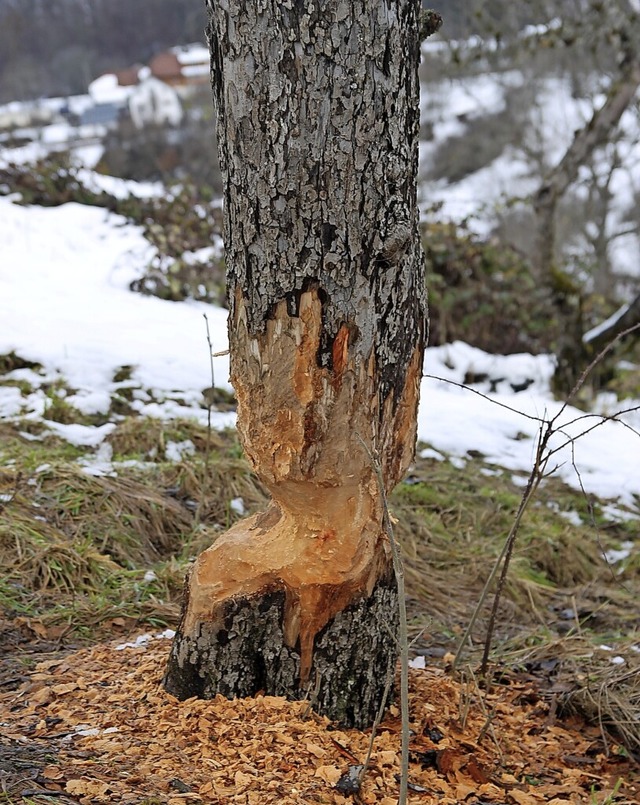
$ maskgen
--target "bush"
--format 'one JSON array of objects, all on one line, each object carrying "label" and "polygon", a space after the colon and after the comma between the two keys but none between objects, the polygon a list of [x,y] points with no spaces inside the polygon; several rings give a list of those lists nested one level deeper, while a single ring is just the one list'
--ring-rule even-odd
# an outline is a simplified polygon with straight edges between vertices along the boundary
[{"label": "bush", "polygon": [[[20,195],[20,203],[44,206],[57,206],[70,202],[102,207],[124,216],[143,228],[144,237],[155,247],[156,253],[140,278],[131,283],[131,290],[175,301],[191,298],[222,305],[225,301],[224,262],[221,255],[210,253],[215,237],[222,235],[222,210],[213,200],[214,192],[207,186],[186,181],[169,188],[164,195],[143,199],[132,196],[122,199],[104,191],[92,191],[84,185],[76,167],[72,164],[68,155],[51,155],[29,166],[11,164],[0,170],[0,193],[15,193]],[[196,254],[201,249],[208,249],[203,255]]]},{"label": "bush", "polygon": [[549,291],[534,280],[528,262],[515,250],[494,239],[482,240],[464,227],[449,223],[429,223],[422,226],[422,239],[426,256],[430,319],[430,345],[437,345],[459,339],[493,354],[528,352],[535,354],[553,351],[562,322],[558,321],[558,310]]}]

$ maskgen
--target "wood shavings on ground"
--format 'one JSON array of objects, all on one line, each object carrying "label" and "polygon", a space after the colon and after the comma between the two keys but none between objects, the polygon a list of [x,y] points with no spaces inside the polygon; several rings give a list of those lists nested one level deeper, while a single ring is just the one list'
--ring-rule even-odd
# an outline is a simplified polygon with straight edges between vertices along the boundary
[{"label": "wood shavings on ground", "polygon": [[[267,696],[231,701],[221,698],[180,702],[164,691],[160,683],[171,642],[164,638],[115,651],[116,644],[104,644],[40,663],[19,690],[0,695],[0,755],[11,759],[0,766],[0,780],[13,798],[49,791],[59,802],[181,805],[191,803],[240,803],[250,805],[322,803],[340,805],[351,803],[395,805],[398,793],[400,722],[397,708],[392,705],[376,736],[371,764],[359,793],[354,797],[341,792],[340,780],[366,759],[370,733],[340,729],[311,711],[307,703]],[[557,722],[548,703],[536,690],[532,680],[516,680],[483,693],[475,683],[458,683],[439,669],[411,670],[411,803],[533,805],[603,802],[611,794],[611,803],[637,803],[640,785],[628,758],[609,742],[607,755],[597,728]],[[9,789],[11,769],[30,767],[29,783]]]}]

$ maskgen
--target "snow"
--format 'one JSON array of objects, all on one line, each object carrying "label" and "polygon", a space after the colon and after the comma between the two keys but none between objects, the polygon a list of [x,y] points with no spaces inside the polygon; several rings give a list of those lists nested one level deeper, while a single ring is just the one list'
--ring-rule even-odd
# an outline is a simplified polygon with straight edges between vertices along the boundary
[{"label": "snow", "polygon": [[210,67],[208,63],[206,64],[190,65],[186,65],[182,68],[182,72],[183,76],[190,78],[203,77],[209,76],[210,72]]},{"label": "snow", "polygon": [[[602,497],[615,499],[633,508],[640,493],[640,415],[637,410],[619,416],[621,421],[608,421],[603,417],[581,411],[554,399],[548,386],[554,365],[550,357],[524,355],[492,356],[459,342],[427,351],[418,426],[418,437],[444,453],[460,457],[472,451],[483,455],[485,462],[527,475],[532,467],[541,430],[547,422],[553,421],[555,433],[548,442],[548,468],[571,486]],[[489,380],[469,388],[459,387],[468,372],[488,372]],[[533,381],[525,391],[515,392],[510,388],[526,379]]]},{"label": "snow", "polygon": [[[111,393],[114,373],[122,365],[133,365],[132,377],[140,386],[168,393],[178,389],[192,392],[210,386],[209,363],[204,315],[209,319],[214,352],[227,350],[226,312],[202,303],[175,303],[131,293],[128,284],[139,275],[155,253],[136,226],[126,225],[125,219],[96,208],[70,203],[57,208],[19,207],[5,198],[0,199],[0,228],[4,254],[0,266],[0,354],[15,350],[21,357],[41,363],[49,370],[60,373],[72,388]],[[228,389],[228,358],[220,356],[213,359],[216,384]]]},{"label": "snow", "polygon": [[165,448],[165,456],[168,461],[177,463],[182,461],[192,455],[196,452],[195,446],[191,440],[185,440],[180,442],[167,441]]},{"label": "snow", "polygon": [[583,342],[587,344],[594,340],[603,333],[612,328],[628,312],[631,306],[630,304],[625,304],[607,319],[593,328],[583,335]]},{"label": "snow", "polygon": [[90,83],[88,90],[93,101],[97,104],[113,103],[114,104],[124,104],[126,103],[134,88],[133,86],[119,86],[118,79],[115,74],[108,73],[100,76]]},{"label": "snow", "polygon": [[[474,119],[502,111],[506,106],[506,92],[520,87],[535,94],[535,100],[527,110],[513,111],[513,119],[523,116],[524,141],[509,143],[493,162],[456,182],[423,180],[420,189],[420,201],[423,214],[436,207],[439,218],[456,222],[467,219],[471,229],[483,236],[491,233],[499,215],[519,200],[528,199],[539,186],[539,177],[560,161],[575,134],[605,101],[602,75],[595,73],[585,84],[595,87],[590,97],[576,97],[570,79],[566,77],[527,75],[526,70],[486,73],[470,77],[444,79],[440,76],[423,84],[421,99],[421,122],[432,127],[433,137],[420,145],[421,174],[425,178],[441,147],[446,147],[448,138],[462,135]],[[619,122],[620,138],[597,152],[593,172],[584,165],[571,192],[586,199],[588,186],[594,183],[594,172],[612,195],[605,223],[606,234],[609,238],[608,257],[617,276],[637,277],[640,272],[638,258],[640,239],[628,226],[634,215],[640,190],[640,138],[637,112],[632,103]],[[522,34],[538,36],[544,29],[533,26]],[[422,46],[426,53],[431,47],[440,48],[442,44],[427,41]],[[554,28],[558,22],[554,20],[547,27]]]},{"label": "snow", "polygon": [[558,511],[558,514],[569,522],[574,526],[579,527],[583,525],[583,520],[579,513],[575,511]]},{"label": "snow", "polygon": [[445,461],[445,456],[441,453],[437,451],[432,448],[425,448],[420,451],[420,457],[424,459],[430,458],[439,461]]},{"label": "snow", "polygon": [[17,387],[9,386],[4,387],[0,387],[0,419],[7,419],[18,415],[23,407],[23,398],[20,391]]},{"label": "snow", "polygon": [[98,448],[96,452],[80,458],[78,462],[85,474],[96,477],[113,476],[118,475],[112,463],[113,449],[109,443],[103,442],[98,444]]},{"label": "snow", "polygon": [[246,508],[242,497],[235,497],[230,502],[230,508],[241,517],[246,513]]},{"label": "snow", "polygon": [[114,650],[123,650],[129,648],[138,648],[146,645],[150,642],[157,639],[172,639],[175,635],[175,630],[167,629],[162,632],[154,635],[150,633],[145,633],[136,637],[134,641],[125,642],[116,646]]},{"label": "snow", "polygon": [[[4,254],[0,266],[0,355],[12,352],[42,365],[42,371],[18,370],[13,379],[31,383],[33,391],[23,397],[15,386],[0,386],[0,416],[45,419],[46,427],[74,444],[100,448],[85,464],[85,471],[98,475],[115,472],[105,438],[115,426],[64,425],[46,420],[48,399],[40,387],[44,381],[62,380],[73,390],[64,400],[86,414],[108,411],[111,394],[123,384],[113,381],[119,367],[132,366],[126,385],[139,389],[132,404],[143,415],[160,418],[191,417],[206,425],[208,415],[200,392],[211,384],[204,315],[208,320],[214,354],[227,351],[226,311],[204,303],[167,301],[131,293],[128,284],[142,272],[154,253],[139,228],[104,210],[71,203],[55,208],[20,207],[0,197],[0,232]],[[640,414],[636,411],[620,414],[618,423],[555,401],[549,387],[554,368],[552,356],[490,355],[460,342],[427,350],[418,419],[418,437],[430,446],[427,455],[463,466],[470,455],[483,455],[486,465],[504,468],[525,484],[536,453],[537,440],[544,422],[555,421],[548,466],[570,485],[634,509],[640,492]],[[228,356],[214,357],[214,384],[230,390]],[[178,461],[192,450],[191,443],[168,443],[167,458]],[[234,426],[235,414],[213,412],[214,427]],[[607,400],[607,414],[615,413],[616,400]],[[240,514],[240,499],[230,504]],[[157,189],[133,188],[143,194]],[[463,388],[468,378],[478,382]]]},{"label": "snow", "polygon": [[191,43],[193,44],[176,46],[169,50],[177,57],[178,62],[182,65],[206,64],[208,69],[210,62],[210,54],[207,47],[200,43]]},{"label": "snow", "polygon": [[148,199],[161,196],[166,193],[166,188],[159,182],[138,182],[105,175],[86,168],[79,168],[78,173],[78,180],[89,190],[93,192],[99,192],[103,191],[119,199],[125,199],[131,196],[141,199]]},{"label": "snow", "polygon": [[627,540],[621,543],[620,549],[611,549],[603,553],[603,555],[608,564],[613,564],[621,562],[628,558],[634,549],[635,543],[629,540]]},{"label": "snow", "polygon": [[44,420],[44,424],[57,435],[73,445],[80,446],[96,447],[102,443],[106,437],[112,433],[116,426],[115,423],[107,423],[101,426],[88,426],[74,423],[72,424],[65,424],[53,421]]}]

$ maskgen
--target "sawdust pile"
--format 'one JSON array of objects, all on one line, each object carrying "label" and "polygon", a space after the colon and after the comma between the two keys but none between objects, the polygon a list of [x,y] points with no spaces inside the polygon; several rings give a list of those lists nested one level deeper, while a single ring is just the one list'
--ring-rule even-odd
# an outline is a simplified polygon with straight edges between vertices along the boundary
[{"label": "sawdust pile", "polygon": [[[365,761],[370,737],[368,733],[340,729],[313,713],[306,702],[293,703],[267,695],[245,700],[178,701],[161,689],[160,682],[170,645],[168,639],[158,639],[142,646],[115,650],[115,642],[40,663],[19,690],[0,694],[0,751],[15,756],[34,747],[46,747],[47,755],[29,781],[8,792],[17,795],[48,791],[57,796],[57,802],[178,804],[187,803],[242,803],[246,805],[321,803],[340,805],[353,802],[395,805],[398,791],[400,724],[398,710],[392,706],[376,737],[370,767],[355,801],[346,789],[349,771]],[[411,803],[494,803],[528,805],[591,802],[594,790],[600,803],[615,790],[615,802],[636,802],[640,786],[627,757],[609,742],[607,756],[597,728],[556,723],[549,702],[536,691],[533,679],[515,678],[486,692],[471,684],[460,684],[438,669],[411,671]]]}]

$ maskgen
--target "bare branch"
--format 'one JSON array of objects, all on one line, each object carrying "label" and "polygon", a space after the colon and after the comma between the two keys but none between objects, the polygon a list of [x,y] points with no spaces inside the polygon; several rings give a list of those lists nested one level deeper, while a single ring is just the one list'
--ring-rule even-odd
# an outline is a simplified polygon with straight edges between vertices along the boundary
[{"label": "bare branch", "polygon": [[531,420],[542,424],[547,421],[545,418],[526,413],[518,409],[508,405],[493,398],[482,392],[462,383],[430,374],[422,374],[423,378],[435,380],[452,385],[475,394],[495,405]]}]

